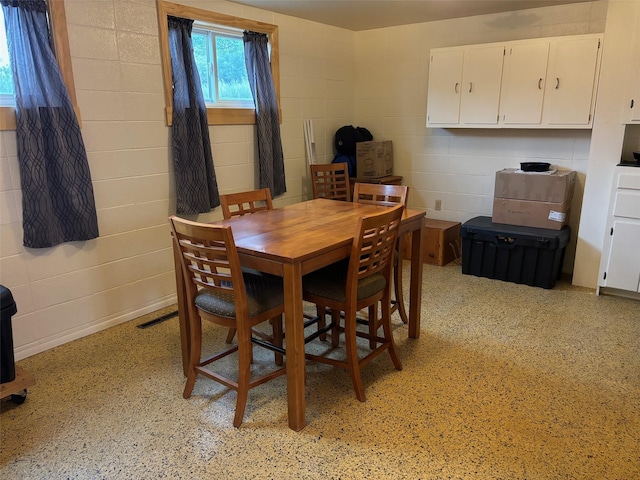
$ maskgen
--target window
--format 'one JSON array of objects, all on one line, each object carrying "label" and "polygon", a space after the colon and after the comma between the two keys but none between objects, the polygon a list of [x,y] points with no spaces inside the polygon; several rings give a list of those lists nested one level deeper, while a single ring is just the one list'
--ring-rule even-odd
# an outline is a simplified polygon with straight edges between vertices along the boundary
[{"label": "window", "polygon": [[271,51],[271,68],[279,105],[279,79],[278,34],[277,26],[256,21],[249,20],[158,0],[158,13],[163,71],[165,90],[166,116],[167,125],[171,125],[173,97],[171,87],[171,63],[168,44],[167,16],[175,16],[194,20],[192,39],[194,46],[194,52],[207,108],[208,121],[210,125],[255,124],[255,110],[246,72],[242,34],[245,29],[268,34]]},{"label": "window", "polygon": [[13,80],[9,58],[7,42],[4,24],[4,18],[2,9],[0,7],[0,106],[9,106],[14,105],[14,93]]},{"label": "window", "polygon": [[248,81],[244,57],[244,47],[241,29],[226,29],[220,26],[196,23],[192,33],[192,39],[194,47],[194,54],[200,77],[205,102],[210,106],[219,107],[253,108],[253,99]]},{"label": "window", "polygon": [[[71,101],[73,105],[80,124],[80,114],[77,104],[69,46],[64,0],[48,0],[47,2],[49,9],[49,18],[56,56]],[[16,126],[15,119],[15,112],[13,94],[12,90],[9,106],[0,102],[0,130],[15,130]],[[0,84],[4,79],[3,54],[0,52]],[[13,90],[13,79],[10,71],[10,67],[7,62],[9,79]],[[0,37],[4,36],[4,19],[1,12],[2,21],[0,27],[2,33]],[[3,49],[2,40],[0,41],[0,51]],[[0,98],[3,92],[0,86]]]}]

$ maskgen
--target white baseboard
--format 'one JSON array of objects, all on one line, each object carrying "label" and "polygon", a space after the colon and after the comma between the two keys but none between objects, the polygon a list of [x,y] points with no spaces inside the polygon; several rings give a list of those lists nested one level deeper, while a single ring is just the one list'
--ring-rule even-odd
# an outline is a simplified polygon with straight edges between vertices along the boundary
[{"label": "white baseboard", "polygon": [[61,345],[134,319],[146,314],[156,311],[176,303],[176,295],[173,294],[144,307],[130,312],[89,325],[53,338],[45,338],[16,348],[14,352],[15,362],[31,356]]}]

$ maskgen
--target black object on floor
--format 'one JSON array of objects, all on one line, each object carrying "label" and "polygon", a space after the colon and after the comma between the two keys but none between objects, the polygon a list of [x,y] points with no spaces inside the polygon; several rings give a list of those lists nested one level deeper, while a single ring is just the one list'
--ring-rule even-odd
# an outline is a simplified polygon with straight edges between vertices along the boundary
[{"label": "black object on floor", "polygon": [[462,273],[550,289],[554,287],[560,275],[566,247],[570,237],[570,230],[567,225],[560,230],[554,230],[494,223],[490,217],[479,216],[467,221],[461,226],[462,248]]},{"label": "black object on floor", "polygon": [[143,323],[137,326],[137,328],[139,328],[144,329],[158,324],[169,319],[174,317],[174,316],[178,315],[178,311],[176,309],[176,311],[166,314],[156,319],[151,320]]},{"label": "black object on floor", "polygon": [[17,313],[17,307],[10,290],[0,284],[0,379],[0,383],[12,382],[16,378],[12,328],[12,316]]}]

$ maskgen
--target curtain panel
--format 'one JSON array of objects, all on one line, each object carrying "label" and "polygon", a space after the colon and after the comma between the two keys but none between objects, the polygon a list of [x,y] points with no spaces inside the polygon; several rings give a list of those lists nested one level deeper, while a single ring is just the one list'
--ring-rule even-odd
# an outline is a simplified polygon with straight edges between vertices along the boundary
[{"label": "curtain panel", "polygon": [[248,77],[255,105],[258,148],[260,188],[270,188],[273,198],[286,193],[286,188],[283,153],[279,123],[277,99],[272,76],[268,48],[268,38],[266,34],[254,32],[244,31],[245,59]]},{"label": "curtain panel", "polygon": [[169,42],[173,83],[173,104],[172,123],[173,155],[176,185],[176,194],[177,200],[176,211],[177,215],[188,215],[208,212],[213,208],[220,205],[218,188],[213,163],[206,108],[192,46],[191,35],[194,20],[168,16]]},{"label": "curtain panel", "polygon": [[93,188],[85,147],[78,122],[51,45],[45,0],[0,0],[3,10],[15,90],[17,147],[22,191],[24,242],[25,247],[42,248],[51,247],[64,242],[89,240],[99,236]]}]

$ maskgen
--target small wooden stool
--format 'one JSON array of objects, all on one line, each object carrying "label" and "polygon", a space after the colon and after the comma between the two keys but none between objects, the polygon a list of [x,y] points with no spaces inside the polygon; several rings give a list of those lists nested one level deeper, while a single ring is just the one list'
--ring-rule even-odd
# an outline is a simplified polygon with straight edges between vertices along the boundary
[{"label": "small wooden stool", "polygon": [[[425,218],[422,236],[423,248],[423,261],[426,263],[441,266],[445,265],[457,258],[461,258],[461,244],[460,235],[461,223],[443,220]],[[411,247],[411,238],[407,234],[402,241],[405,241],[404,256],[405,259],[410,259]]]}]

